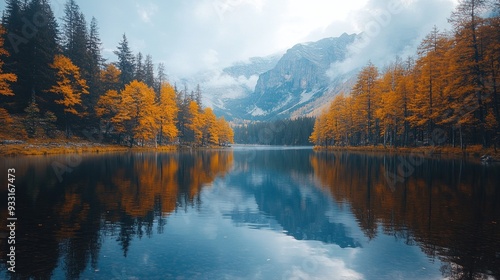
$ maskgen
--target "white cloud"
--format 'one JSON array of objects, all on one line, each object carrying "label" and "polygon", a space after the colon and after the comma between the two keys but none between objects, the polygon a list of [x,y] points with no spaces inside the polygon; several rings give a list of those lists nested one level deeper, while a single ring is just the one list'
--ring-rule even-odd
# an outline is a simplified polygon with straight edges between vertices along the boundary
[{"label": "white cloud", "polygon": [[395,0],[388,2],[384,0],[370,0],[365,7],[352,18],[358,32],[363,32],[362,36],[350,48],[350,54],[345,61],[333,64],[326,74],[332,78],[344,73],[361,68],[371,61],[377,66],[382,67],[399,56],[403,58],[414,55],[417,47],[426,34],[430,32],[435,24],[441,31],[449,27],[447,19],[456,4],[454,0],[409,0],[403,1]]},{"label": "white cloud", "polygon": [[[134,51],[140,51],[144,54],[151,54],[155,62],[164,61],[168,72],[177,77],[189,77],[201,70],[227,66],[236,61],[241,61],[254,56],[264,56],[285,50],[300,42],[317,40],[327,37],[339,36],[344,32],[351,33],[362,31],[370,17],[368,10],[387,5],[387,0],[356,0],[344,1],[318,0],[185,0],[181,1],[121,0],[88,0],[78,1],[82,11],[89,20],[92,15],[98,19],[104,49],[115,49],[125,32],[131,45],[137,46]],[[394,35],[409,33],[413,29],[422,30],[434,21],[438,17],[444,21],[449,16],[451,3],[457,0],[400,0],[408,2],[408,5],[421,8],[398,15],[398,22],[403,23],[398,30],[394,25]],[[105,54],[111,62],[116,60],[115,55]],[[59,11],[56,17],[60,18],[63,12]],[[137,44],[136,40],[144,40]],[[0,3],[3,8],[5,3]]]},{"label": "white cloud", "polygon": [[139,16],[143,22],[151,24],[152,22],[152,17],[156,12],[158,9],[158,8],[155,4],[151,3],[145,3],[147,4],[141,3],[142,4],[137,3],[136,6],[137,12]]}]

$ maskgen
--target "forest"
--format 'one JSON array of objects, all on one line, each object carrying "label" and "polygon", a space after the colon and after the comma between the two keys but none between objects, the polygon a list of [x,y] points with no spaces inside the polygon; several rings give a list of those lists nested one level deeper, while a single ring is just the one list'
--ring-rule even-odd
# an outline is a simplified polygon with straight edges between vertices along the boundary
[{"label": "forest", "polygon": [[357,146],[380,145],[395,147],[400,146],[445,145],[459,146],[463,149],[470,145],[481,145],[485,147],[497,147],[500,143],[499,79],[500,69],[500,5],[499,1],[461,1],[449,19],[452,27],[452,31],[440,31],[435,27],[421,42],[415,56],[405,59],[397,58],[382,70],[378,68],[370,62],[361,70],[350,93],[337,95],[328,108],[317,118],[310,140],[318,146]]},{"label": "forest", "polygon": [[308,117],[303,117],[295,119],[279,120],[264,122],[255,122],[239,125],[234,127],[234,139],[236,143],[241,144],[280,145],[294,146],[301,145],[311,145],[309,138],[312,132],[315,120],[314,118]]},{"label": "forest", "polygon": [[201,100],[202,94],[199,86],[189,92],[186,85],[181,90],[168,82],[163,63],[158,63],[156,69],[151,56],[132,52],[125,33],[114,52],[118,59],[115,63],[103,59],[97,19],[92,18],[89,25],[75,0],[68,0],[64,7],[64,14],[60,27],[47,0],[7,0],[0,27],[0,124],[3,128],[0,138],[21,140],[32,139],[94,139],[96,134],[105,142],[134,146],[174,144],[205,145],[224,145],[233,142],[233,130],[223,117],[217,118],[211,108],[203,108]]}]

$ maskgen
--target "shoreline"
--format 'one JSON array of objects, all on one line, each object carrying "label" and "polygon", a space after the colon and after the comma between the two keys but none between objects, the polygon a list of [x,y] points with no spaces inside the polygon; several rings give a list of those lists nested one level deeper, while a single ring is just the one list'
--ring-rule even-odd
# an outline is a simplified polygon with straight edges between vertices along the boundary
[{"label": "shoreline", "polygon": [[141,147],[139,146],[130,147],[116,144],[104,144],[85,141],[54,141],[50,142],[22,142],[6,143],[0,144],[0,157],[32,156],[43,155],[72,154],[82,154],[86,153],[93,154],[120,152],[147,152],[154,151],[159,152],[180,151],[194,149],[198,150],[213,149],[224,149],[225,147],[214,146],[202,147],[193,147],[182,145],[170,145],[154,147],[150,146]]},{"label": "shoreline", "polygon": [[394,147],[372,146],[349,146],[345,147],[333,146],[328,147],[314,146],[314,151],[341,152],[375,153],[393,155],[422,155],[427,158],[440,157],[461,158],[476,159],[480,160],[483,155],[489,155],[495,163],[500,161],[500,147],[496,152],[494,148],[484,148],[480,145],[472,145],[463,150],[459,147],[445,146],[433,146],[411,147]]},{"label": "shoreline", "polygon": [[[0,157],[8,157],[40,155],[75,154],[91,153],[100,154],[98,153],[154,151],[160,152],[194,150],[209,150],[226,149],[227,147],[218,146],[196,147],[185,145],[171,145],[154,147],[152,146],[139,147],[139,146],[130,147],[121,145],[96,143],[85,141],[60,141],[40,142],[4,143],[0,145]],[[452,158],[464,158],[480,160],[483,155],[489,155],[494,162],[500,162],[500,148],[495,152],[494,148],[484,148],[480,145],[469,146],[464,151],[460,147],[444,146],[401,147],[365,146],[349,146],[345,147],[335,146],[326,147],[318,146],[313,147],[313,151],[336,152],[373,153],[377,154],[398,155],[421,155],[427,158],[433,158],[442,156]]]}]

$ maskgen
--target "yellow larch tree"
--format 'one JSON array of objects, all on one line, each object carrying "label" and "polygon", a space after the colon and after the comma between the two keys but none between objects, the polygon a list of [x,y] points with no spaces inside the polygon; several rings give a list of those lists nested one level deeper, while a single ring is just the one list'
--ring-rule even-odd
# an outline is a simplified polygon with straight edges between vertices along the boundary
[{"label": "yellow larch tree", "polygon": [[435,26],[429,35],[425,36],[418,49],[418,58],[415,65],[418,81],[417,79],[415,97],[411,101],[412,115],[411,119],[414,127],[425,133],[427,139],[430,140],[434,127],[441,122],[445,111],[448,107],[445,97],[445,87],[447,84],[445,77],[445,73],[447,72],[448,64],[446,60],[446,54],[450,46],[450,41],[445,34],[440,32]]},{"label": "yellow larch tree", "polygon": [[461,137],[463,137],[464,129],[468,132],[478,131],[478,135],[482,140],[483,145],[486,145],[485,121],[487,112],[486,104],[488,98],[485,85],[485,61],[483,41],[480,30],[487,22],[481,15],[487,10],[488,1],[484,0],[462,0],[457,6],[450,19],[454,33],[454,49],[452,53],[452,63],[454,63],[453,79],[451,82],[450,90],[455,94],[458,101],[454,110],[454,114],[457,119]]},{"label": "yellow larch tree", "polygon": [[95,110],[96,115],[101,121],[101,125],[103,125],[105,130],[105,134],[108,135],[111,128],[112,119],[117,113],[118,106],[120,102],[121,98],[116,90],[108,90],[104,95],[100,96],[96,105]]},{"label": "yellow larch tree", "polygon": [[324,111],[323,113],[316,118],[312,134],[311,133],[310,140],[311,142],[317,144],[315,145],[328,146],[328,141],[325,135],[327,117],[328,111]]},{"label": "yellow larch tree", "polygon": [[212,109],[207,107],[208,108],[205,108],[203,112],[204,120],[204,124],[202,128],[202,131],[204,142],[208,144],[218,144],[219,142],[219,136],[220,132],[219,123]]},{"label": "yellow larch tree", "polygon": [[158,115],[158,107],[155,103],[155,95],[154,90],[146,85],[145,83],[134,80],[121,91],[121,99],[118,108],[117,114],[112,118],[112,122],[117,126],[118,130],[124,132],[130,139],[130,146],[132,146],[136,140],[142,140],[142,145],[146,141],[154,139],[159,128]]},{"label": "yellow larch tree", "polygon": [[176,95],[174,87],[165,81],[161,86],[160,93],[160,98],[158,106],[158,115],[160,127],[159,140],[161,146],[164,137],[168,139],[168,141],[172,141],[178,136],[179,132],[176,126],[179,109],[176,102]]},{"label": "yellow larch tree", "polygon": [[202,139],[202,129],[204,121],[203,116],[200,112],[199,105],[195,101],[191,100],[188,105],[187,120],[186,127],[187,129],[185,137],[187,137],[186,141],[192,141],[196,144],[200,144]]},{"label": "yellow larch tree", "polygon": [[378,106],[375,112],[375,117],[379,120],[380,126],[380,135],[383,136],[384,147],[387,143],[388,140],[391,145],[396,144],[398,136],[401,131],[402,123],[404,120],[404,102],[402,88],[399,84],[403,82],[404,69],[401,61],[398,57],[395,62],[390,64],[387,68],[385,72],[379,80],[376,97]]},{"label": "yellow larch tree", "polygon": [[9,96],[13,96],[14,94],[12,90],[10,84],[16,82],[17,80],[17,76],[15,74],[11,73],[4,73],[3,66],[4,66],[4,62],[3,57],[9,56],[9,54],[7,50],[5,50],[4,45],[4,38],[5,30],[0,24],[0,95]]},{"label": "yellow larch tree", "polygon": [[106,65],[104,69],[100,71],[100,79],[102,90],[102,92],[106,92],[110,90],[120,91],[120,76],[121,72],[120,71],[114,64],[111,63]]},{"label": "yellow larch tree", "polygon": [[354,110],[358,113],[356,116],[355,124],[361,128],[361,135],[360,140],[362,144],[368,143],[372,145],[376,143],[374,135],[375,129],[375,122],[374,113],[377,107],[375,95],[376,95],[376,85],[379,74],[376,66],[369,62],[367,66],[365,66],[357,76],[357,80],[351,92],[354,99]]},{"label": "yellow larch tree", "polygon": [[80,68],[73,64],[71,60],[63,55],[55,55],[53,63],[49,66],[56,70],[56,76],[57,80],[55,85],[48,91],[61,96],[61,99],[55,100],[55,103],[63,106],[64,118],[66,121],[66,136],[69,137],[70,133],[70,126],[71,116],[81,117],[85,115],[84,108],[82,106],[81,94],[88,94],[88,87],[85,80],[80,75]]},{"label": "yellow larch tree", "polygon": [[230,125],[224,118],[225,117],[218,117],[217,120],[219,131],[219,145],[226,145],[230,143],[234,143],[234,134],[233,130]]},{"label": "yellow larch tree", "polygon": [[[0,95],[9,96],[13,96],[14,94],[11,88],[11,83],[17,82],[17,75],[10,73],[4,73],[3,67],[4,63],[3,57],[10,55],[4,48],[4,38],[5,30],[0,24]],[[8,112],[5,108],[0,108],[0,123],[6,132],[11,129],[10,126],[12,124],[13,120]],[[0,135],[5,133],[1,132]]]},{"label": "yellow larch tree", "polygon": [[[489,131],[492,126],[493,119],[497,125],[496,132],[500,131],[500,104],[500,95],[499,91],[500,85],[500,3],[498,3],[496,9],[497,7],[496,15],[485,19],[487,24],[480,27],[478,31],[484,45],[483,49],[485,79],[486,103],[487,101],[488,112],[485,125]],[[498,142],[498,133],[490,132],[495,140],[492,142]]]}]

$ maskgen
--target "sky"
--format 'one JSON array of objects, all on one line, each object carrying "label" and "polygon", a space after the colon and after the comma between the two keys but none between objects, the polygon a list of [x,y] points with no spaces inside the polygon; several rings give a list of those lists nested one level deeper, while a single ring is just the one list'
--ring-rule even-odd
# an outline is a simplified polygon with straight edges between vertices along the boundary
[{"label": "sky", "polygon": [[[282,52],[300,42],[315,41],[323,38],[340,36],[343,32],[350,33],[371,32],[368,38],[372,43],[385,40],[387,44],[377,45],[384,49],[401,35],[421,39],[435,24],[442,29],[449,28],[446,21],[458,0],[350,0],[346,1],[326,0],[141,0],[75,0],[89,23],[93,16],[97,19],[103,44],[103,54],[110,61],[115,61],[116,57],[113,53],[125,32],[133,51],[151,54],[155,63],[164,62],[169,76],[178,78],[187,77],[201,71],[206,71],[223,68],[237,61],[245,61],[250,57],[265,56]],[[51,0],[55,16],[60,19],[63,14],[65,0]],[[3,0],[0,9],[4,10],[5,4]]]}]

